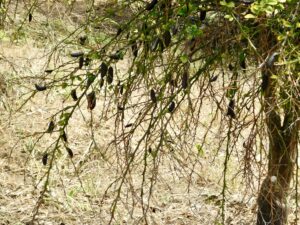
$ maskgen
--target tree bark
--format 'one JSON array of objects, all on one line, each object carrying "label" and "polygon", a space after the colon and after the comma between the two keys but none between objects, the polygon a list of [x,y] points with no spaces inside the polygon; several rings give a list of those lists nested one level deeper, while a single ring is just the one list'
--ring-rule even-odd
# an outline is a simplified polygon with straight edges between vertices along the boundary
[{"label": "tree bark", "polygon": [[[271,113],[267,116],[268,123],[267,121],[269,132],[269,157],[268,174],[263,183],[259,194],[258,201],[257,225],[282,225],[287,224],[287,215],[286,198],[288,194],[290,182],[292,178],[295,164],[295,157],[297,149],[297,131],[296,126],[287,131],[285,129],[285,125],[281,126],[272,120],[274,115],[270,115]],[[293,124],[287,122],[286,126]],[[273,130],[270,130],[271,126]]]},{"label": "tree bark", "polygon": [[[264,93],[264,110],[266,118],[265,124],[266,123],[268,131],[269,148],[268,163],[268,174],[262,184],[258,198],[257,225],[282,225],[287,224],[287,213],[286,198],[288,194],[291,180],[293,176],[298,140],[299,123],[297,121],[298,112],[295,110],[281,108],[281,114],[279,109],[277,96],[278,88],[276,79],[271,79],[271,75],[277,72],[274,67],[275,66],[270,67],[266,65],[262,70],[263,82],[262,86]],[[265,45],[268,43],[272,43],[273,38],[269,35],[268,37],[263,39]],[[271,50],[272,46],[264,46]]]}]

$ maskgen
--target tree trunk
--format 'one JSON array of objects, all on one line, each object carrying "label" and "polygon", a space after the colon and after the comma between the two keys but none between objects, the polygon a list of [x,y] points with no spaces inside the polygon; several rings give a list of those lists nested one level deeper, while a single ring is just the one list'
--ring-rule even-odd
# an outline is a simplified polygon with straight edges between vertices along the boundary
[{"label": "tree trunk", "polygon": [[[299,122],[297,125],[297,111],[294,110],[281,108],[281,113],[279,113],[277,94],[278,88],[276,79],[271,79],[271,75],[276,73],[274,66],[266,65],[262,70],[263,82],[262,86],[264,94],[264,110],[266,118],[266,123],[268,131],[269,148],[268,163],[268,174],[262,184],[258,199],[257,225],[282,225],[287,224],[287,215],[286,198],[288,194],[290,184],[293,174],[298,141],[298,136]],[[274,40],[270,35],[266,35],[263,39],[266,49],[272,49],[265,43],[272,43],[274,47]]]},{"label": "tree trunk", "polygon": [[[297,149],[297,131],[295,128],[284,132],[287,127],[282,126],[271,120],[275,118],[271,115],[267,115],[268,124],[274,129],[269,131],[269,157],[268,174],[263,183],[260,192],[258,199],[257,225],[283,225],[287,223],[287,217],[286,198],[288,194],[290,182],[292,178],[295,162],[295,157]],[[286,126],[291,125],[290,123],[286,123]],[[271,129],[269,125],[267,129]]]}]

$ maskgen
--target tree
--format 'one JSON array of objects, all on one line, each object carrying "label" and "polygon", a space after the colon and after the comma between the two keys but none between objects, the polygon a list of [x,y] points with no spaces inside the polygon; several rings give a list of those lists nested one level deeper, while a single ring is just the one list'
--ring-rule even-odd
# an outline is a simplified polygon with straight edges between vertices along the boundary
[{"label": "tree", "polygon": [[[68,41],[84,33],[78,40],[81,50],[70,53],[74,60],[48,71],[44,84],[37,83],[33,94],[57,87],[68,90],[75,103],[67,106],[52,117],[47,132],[60,132],[55,148],[49,148],[43,158],[43,164],[50,157],[49,174],[56,154],[62,142],[72,158],[73,154],[67,143],[67,128],[74,112],[79,109],[80,104],[86,99],[88,104],[88,109],[93,112],[99,95],[105,95],[107,104],[102,111],[104,117],[110,107],[118,109],[115,115],[116,124],[114,145],[123,150],[123,164],[120,168],[120,175],[116,182],[118,191],[111,209],[111,223],[124,184],[131,171],[138,164],[143,164],[144,168],[141,195],[145,194],[145,175],[149,169],[153,174],[153,181],[148,191],[149,198],[159,160],[159,156],[164,148],[178,146],[189,148],[195,137],[190,137],[198,126],[197,122],[207,101],[214,107],[215,115],[208,118],[211,124],[218,122],[227,137],[219,143],[219,149],[225,146],[225,154],[223,181],[223,224],[225,220],[225,202],[227,165],[233,150],[241,147],[238,143],[246,129],[249,133],[243,145],[244,165],[243,172],[250,178],[252,164],[256,155],[267,145],[268,165],[268,172],[261,186],[258,198],[257,225],[269,224],[280,225],[287,223],[286,201],[297,162],[299,139],[299,45],[300,28],[299,13],[299,2],[295,0],[227,1],[184,0],[174,1],[166,0],[138,1],[132,0],[113,2],[105,14],[100,15],[94,2],[89,5],[86,21],[75,32],[56,46],[54,51],[65,48]],[[90,37],[91,30],[99,28],[115,27],[114,31],[100,40],[86,44]],[[118,70],[118,62],[124,58],[129,59],[128,70],[123,73]],[[62,77],[56,76],[50,79],[53,73],[62,71],[72,64],[74,69]],[[210,125],[203,138],[202,144],[198,146],[199,153],[203,147]],[[150,207],[141,199],[144,215]],[[185,117],[184,121],[177,119],[181,112]],[[119,16],[123,19],[111,19],[112,14]],[[152,162],[147,161],[149,156],[153,158]],[[298,176],[298,166],[296,172],[296,181]]]}]

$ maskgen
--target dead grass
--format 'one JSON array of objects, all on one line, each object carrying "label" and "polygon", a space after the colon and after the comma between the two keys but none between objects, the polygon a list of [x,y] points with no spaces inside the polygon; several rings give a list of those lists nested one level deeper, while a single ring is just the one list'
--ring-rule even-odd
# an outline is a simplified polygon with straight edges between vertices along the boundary
[{"label": "dead grass", "polygon": [[[97,128],[94,135],[97,142],[97,147],[93,146],[89,150],[91,130],[88,124],[90,117],[85,105],[81,107],[85,116],[86,122],[79,113],[75,115],[68,130],[70,146],[75,154],[73,161],[76,166],[80,160],[84,161],[85,152],[88,158],[77,175],[72,164],[66,153],[62,152],[51,173],[50,189],[47,193],[39,213],[38,220],[40,224],[58,224],[63,222],[67,224],[107,224],[110,215],[109,210],[115,195],[115,191],[111,190],[101,203],[105,191],[108,186],[116,177],[119,167],[113,162],[117,160],[111,157],[108,161],[102,158],[101,153],[105,152],[107,145],[112,139],[114,124],[113,120],[109,120],[104,124],[93,124]],[[44,138],[32,149],[36,138],[30,137],[19,141],[20,138],[46,129],[50,114],[63,107],[62,101],[64,94],[54,92],[47,96],[40,93],[25,106],[22,110],[11,115],[7,110],[1,109],[1,161],[0,184],[1,188],[0,197],[0,220],[7,224],[25,224],[31,217],[43,184],[40,180],[46,170],[41,161],[43,152],[47,145],[55,140],[56,134],[48,135]],[[189,178],[183,168],[178,163],[174,162],[166,155],[161,163],[158,173],[158,179],[153,192],[153,198],[150,202],[149,220],[151,224],[215,224],[219,217],[220,209],[220,194],[221,186],[218,182],[222,173],[222,155],[212,163],[209,158],[202,160],[194,169],[199,174]],[[139,202],[142,166],[136,168],[130,175],[132,186],[125,186],[122,195],[122,200],[116,213],[116,224],[140,224],[139,219],[142,215],[141,206]],[[34,75],[40,72],[44,62],[36,57],[43,54],[43,49],[34,48],[30,42],[22,46],[2,45],[5,49],[5,55],[22,68],[30,67],[30,74]],[[238,191],[228,195],[228,220],[232,220],[231,224],[252,224],[253,216],[250,212],[254,202],[246,203],[247,199],[243,200],[243,192]],[[12,85],[12,90],[5,99],[13,110],[22,103],[22,94],[28,90],[24,86],[30,86],[34,84],[22,80],[23,89],[16,85]],[[31,60],[21,59],[24,51],[30,48],[31,55],[26,55]],[[100,111],[102,103],[98,102],[95,111]],[[233,216],[243,207],[243,212],[237,217]],[[24,76],[24,71],[20,70],[15,76]],[[127,199],[128,195],[132,195],[132,199]],[[99,115],[93,114],[95,120]],[[108,149],[108,151],[114,152],[116,150]],[[233,190],[238,190],[239,185]]]}]

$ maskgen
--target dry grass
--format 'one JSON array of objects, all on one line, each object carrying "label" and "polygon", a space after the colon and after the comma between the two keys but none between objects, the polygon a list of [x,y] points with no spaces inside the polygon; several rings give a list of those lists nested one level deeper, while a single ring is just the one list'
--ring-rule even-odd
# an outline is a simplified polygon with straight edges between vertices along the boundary
[{"label": "dry grass", "polygon": [[[108,185],[116,178],[118,167],[115,163],[116,159],[110,158],[110,163],[102,158],[100,153],[106,149],[107,145],[112,139],[114,124],[112,119],[103,124],[94,123],[97,147],[93,146],[89,149],[91,131],[89,125],[90,115],[83,104],[82,109],[86,122],[79,113],[75,116],[68,131],[70,147],[74,150],[75,156],[72,160],[76,166],[87,151],[90,151],[88,159],[77,175],[72,163],[64,151],[58,159],[51,174],[50,189],[47,193],[39,213],[38,220],[40,224],[58,224],[62,222],[66,224],[106,224],[110,216],[109,209],[114,197],[114,192],[110,191],[101,205],[101,199]],[[1,109],[1,163],[0,184],[1,188],[0,197],[0,219],[3,224],[23,224],[30,220],[34,208],[37,202],[43,183],[38,183],[46,170],[41,161],[42,154],[47,145],[55,140],[55,134],[46,136],[32,149],[36,138],[30,137],[19,141],[20,138],[46,129],[49,116],[68,102],[62,103],[64,93],[53,93],[47,96],[40,93],[27,104],[21,110],[10,115],[9,110]],[[193,169],[198,173],[189,178],[187,175],[189,171],[184,169],[177,163],[172,161],[166,154],[159,168],[157,182],[153,191],[149,214],[150,224],[215,224],[219,218],[221,185],[220,180],[222,173],[222,155],[212,162],[208,155]],[[139,217],[143,215],[139,203],[142,166],[131,173],[132,187],[126,186],[116,216],[116,224],[139,224]],[[38,74],[45,63],[36,56],[43,54],[43,49],[36,48],[29,42],[17,47],[9,43],[1,46],[7,56],[21,68],[27,68],[29,60],[32,64],[30,75]],[[237,190],[241,187],[237,183],[228,200],[228,220],[235,221],[227,224],[249,224],[253,216],[250,212],[254,202],[247,203],[247,199],[243,199],[243,192]],[[9,105],[11,109],[15,109],[23,102],[21,96],[27,89],[18,85],[11,85],[8,96],[3,96],[5,104]],[[135,195],[136,200],[125,200],[128,193]],[[22,80],[22,86],[33,87],[32,83]],[[27,49],[31,49],[30,54],[27,54],[25,59],[20,58]],[[13,77],[23,76],[25,71],[21,69]],[[101,111],[100,108],[103,103],[99,100],[95,111]],[[100,115],[94,113],[94,121]],[[107,150],[114,152],[113,148]],[[243,212],[238,213],[242,208]],[[236,212],[239,216],[235,217]]]}]

